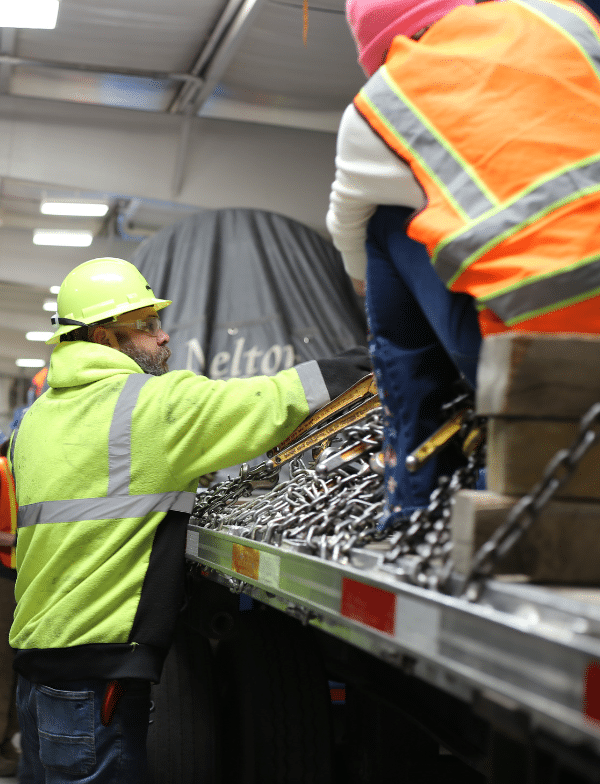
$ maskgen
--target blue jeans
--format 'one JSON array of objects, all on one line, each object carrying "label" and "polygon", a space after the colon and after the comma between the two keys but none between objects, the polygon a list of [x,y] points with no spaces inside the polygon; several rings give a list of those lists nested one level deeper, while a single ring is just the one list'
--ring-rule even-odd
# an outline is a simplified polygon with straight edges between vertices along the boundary
[{"label": "blue jeans", "polygon": [[21,732],[22,755],[19,773],[20,784],[121,784],[143,784],[146,780],[146,740],[148,728],[150,701],[150,684],[145,681],[123,681],[126,691],[117,704],[111,723],[107,726],[102,725],[100,711],[108,681],[94,679],[61,683],[60,688],[31,683],[19,674],[17,689],[18,716]]},{"label": "blue jeans", "polygon": [[404,458],[440,426],[440,406],[452,399],[452,386],[460,377],[474,389],[481,338],[474,301],[467,295],[449,291],[435,272],[425,247],[407,236],[404,228],[412,210],[407,208],[380,206],[369,223],[367,243],[368,264],[366,301],[369,326],[369,345],[379,389],[384,405],[384,442],[386,493],[386,507],[380,528],[427,505],[440,476],[450,474],[465,461],[458,449],[446,448],[415,473],[407,472]]}]

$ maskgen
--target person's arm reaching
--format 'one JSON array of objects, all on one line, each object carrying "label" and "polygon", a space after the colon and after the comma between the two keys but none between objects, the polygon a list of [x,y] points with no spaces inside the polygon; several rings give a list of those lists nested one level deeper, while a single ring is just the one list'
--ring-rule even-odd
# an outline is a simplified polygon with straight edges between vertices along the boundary
[{"label": "person's arm reaching", "polygon": [[330,358],[317,360],[321,372],[331,400],[335,399],[363,377],[372,372],[372,366],[368,350],[362,346],[355,346]]}]

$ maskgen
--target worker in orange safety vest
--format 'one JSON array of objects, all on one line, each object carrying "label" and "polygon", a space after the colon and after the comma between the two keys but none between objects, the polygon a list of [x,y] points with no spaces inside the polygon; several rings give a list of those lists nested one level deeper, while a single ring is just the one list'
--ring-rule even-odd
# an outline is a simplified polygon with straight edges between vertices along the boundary
[{"label": "worker in orange safety vest", "polygon": [[366,294],[371,336],[370,346],[380,389],[386,405],[385,441],[388,500],[384,525],[425,505],[439,475],[461,464],[461,457],[442,456],[420,476],[405,471],[405,457],[437,427],[435,413],[455,378],[460,375],[474,387],[481,336],[507,331],[600,333],[600,23],[589,9],[571,0],[347,0],[347,17],[368,81],[343,116],[338,135],[336,171],[326,222],[357,289],[367,280]]},{"label": "worker in orange safety vest", "polygon": [[6,456],[0,456],[0,562],[9,569],[16,569],[15,549],[17,525],[17,506],[14,481]]},{"label": "worker in orange safety vest", "polygon": [[11,740],[19,730],[16,714],[16,674],[13,669],[14,652],[8,643],[8,635],[16,606],[14,592],[16,569],[15,551],[17,523],[17,507],[14,480],[5,455],[8,443],[4,434],[0,432],[0,666],[0,776],[11,776],[16,774],[18,762],[18,755]]}]

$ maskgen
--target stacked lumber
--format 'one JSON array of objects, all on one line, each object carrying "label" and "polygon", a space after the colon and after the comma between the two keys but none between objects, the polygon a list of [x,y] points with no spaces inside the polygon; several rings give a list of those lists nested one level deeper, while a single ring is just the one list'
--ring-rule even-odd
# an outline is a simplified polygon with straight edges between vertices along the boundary
[{"label": "stacked lumber", "polygon": [[[512,506],[541,479],[548,463],[558,450],[570,447],[579,435],[581,418],[600,398],[600,338],[586,335],[505,333],[485,339],[478,371],[476,407],[478,414],[488,418],[487,465],[487,492],[458,491],[451,521],[456,571],[468,573],[475,553],[505,519]],[[592,447],[578,465],[576,470],[544,508],[529,530],[499,564],[497,572],[504,574],[523,574],[533,580],[563,583],[600,583],[600,441]]]}]

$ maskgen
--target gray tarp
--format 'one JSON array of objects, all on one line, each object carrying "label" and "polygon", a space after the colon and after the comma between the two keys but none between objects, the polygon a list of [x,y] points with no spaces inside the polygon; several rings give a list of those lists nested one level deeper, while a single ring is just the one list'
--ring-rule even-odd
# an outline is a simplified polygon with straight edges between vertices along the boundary
[{"label": "gray tarp", "polygon": [[213,378],[243,377],[260,374],[270,375],[303,360],[323,358],[357,344],[366,345],[366,326],[362,306],[352,289],[336,249],[313,230],[286,217],[263,211],[244,209],[224,209],[201,212],[164,229],[140,245],[131,260],[142,272],[158,297],[172,300],[173,304],[161,312],[163,326],[170,336],[170,369],[189,369]]}]

